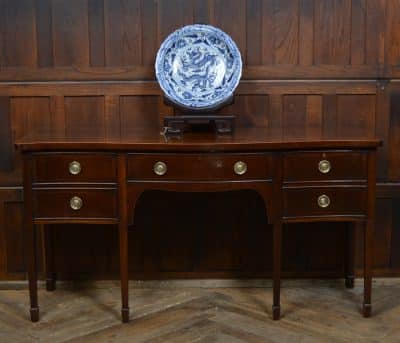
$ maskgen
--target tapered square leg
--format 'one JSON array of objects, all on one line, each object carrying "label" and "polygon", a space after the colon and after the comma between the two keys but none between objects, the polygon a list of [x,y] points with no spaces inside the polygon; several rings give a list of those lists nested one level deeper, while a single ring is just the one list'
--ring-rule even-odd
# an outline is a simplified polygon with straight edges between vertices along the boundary
[{"label": "tapered square leg", "polygon": [[363,307],[363,316],[366,317],[370,317],[371,315],[371,308],[372,308],[371,304],[365,304],[364,302]]},{"label": "tapered square leg", "polygon": [[30,318],[32,322],[37,322],[39,318],[38,294],[37,289],[37,255],[36,246],[37,236],[36,227],[33,222],[32,197],[32,162],[30,156],[24,155],[24,169],[23,167],[24,179],[24,237],[25,259],[27,268],[30,304]]},{"label": "tapered square leg", "polygon": [[272,314],[273,320],[280,320],[280,287],[281,279],[280,281],[281,273],[281,251],[282,229],[282,222],[276,222],[273,226],[273,299]]},{"label": "tapered square leg", "polygon": [[30,317],[32,322],[38,322],[39,320],[39,308],[30,308]]},{"label": "tapered square leg", "polygon": [[129,292],[128,283],[128,231],[127,208],[127,196],[126,173],[126,156],[121,154],[118,158],[118,176],[119,198],[119,222],[118,226],[119,234],[120,266],[121,297],[122,306],[121,310],[122,322],[126,324],[129,320],[129,307],[128,290]]},{"label": "tapered square leg", "polygon": [[374,225],[372,221],[368,221],[365,226],[364,249],[364,291],[363,314],[364,317],[370,317],[372,308],[371,304],[372,282],[372,270],[373,256],[372,252],[373,246],[373,225]]},{"label": "tapered square leg", "polygon": [[50,291],[55,291],[56,287],[56,273],[46,273],[46,290],[52,292]]},{"label": "tapered square leg", "polygon": [[122,322],[125,323],[129,322],[129,308],[122,308],[121,310],[121,314]]},{"label": "tapered square leg", "polygon": [[272,306],[272,314],[273,320],[279,320],[280,318],[280,306]]},{"label": "tapered square leg", "polygon": [[32,322],[37,322],[39,319],[38,293],[37,290],[37,269],[36,246],[36,227],[31,223],[27,223],[26,238],[26,249],[27,253],[28,275],[29,289],[30,305],[30,316]]}]

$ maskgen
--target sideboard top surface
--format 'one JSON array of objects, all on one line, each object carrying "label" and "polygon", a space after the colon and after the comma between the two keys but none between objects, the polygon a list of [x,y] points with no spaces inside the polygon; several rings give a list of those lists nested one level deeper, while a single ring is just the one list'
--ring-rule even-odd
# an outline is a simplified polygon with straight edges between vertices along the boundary
[{"label": "sideboard top surface", "polygon": [[91,137],[82,130],[72,136],[60,131],[52,131],[37,133],[33,135],[28,135],[16,142],[16,146],[22,151],[81,150],[96,151],[96,150],[109,151],[201,151],[207,152],[218,151],[252,151],[304,149],[345,148],[373,148],[380,145],[381,141],[376,138],[354,137],[336,137],[322,138],[314,135],[292,136],[283,136],[281,132],[276,132],[263,128],[244,128],[238,129],[231,135],[217,135],[211,132],[196,132],[186,133],[181,136],[163,136],[157,128],[148,129],[133,129],[128,131],[124,130],[124,135],[112,137]]}]

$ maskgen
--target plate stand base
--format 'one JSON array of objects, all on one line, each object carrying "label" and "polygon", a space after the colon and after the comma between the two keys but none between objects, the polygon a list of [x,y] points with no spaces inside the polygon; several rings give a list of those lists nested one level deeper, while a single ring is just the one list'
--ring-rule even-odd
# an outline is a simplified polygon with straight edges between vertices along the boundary
[{"label": "plate stand base", "polygon": [[194,115],[182,115],[168,116],[164,117],[163,135],[181,135],[185,132],[190,131],[194,131],[197,129],[205,127],[211,128],[216,134],[232,134],[234,130],[234,123],[235,115],[223,115],[201,114]]}]

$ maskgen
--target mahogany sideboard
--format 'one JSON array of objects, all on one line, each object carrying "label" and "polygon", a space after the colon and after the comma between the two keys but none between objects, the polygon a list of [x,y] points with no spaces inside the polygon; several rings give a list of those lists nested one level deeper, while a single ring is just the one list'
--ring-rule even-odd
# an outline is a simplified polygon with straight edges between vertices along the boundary
[{"label": "mahogany sideboard", "polygon": [[[149,190],[159,190],[179,192],[217,192],[250,189],[258,192],[264,201],[268,223],[273,224],[273,300],[272,317],[276,320],[280,318],[281,247],[283,223],[324,221],[362,222],[365,229],[364,250],[364,287],[363,316],[368,317],[371,313],[371,294],[375,200],[376,149],[381,143],[376,139],[359,139],[339,138],[325,139],[309,137],[289,138],[276,137],[267,129],[237,129],[234,134],[217,136],[212,133],[199,132],[186,134],[181,137],[165,137],[155,129],[132,130],[128,136],[103,139],[78,138],[68,137],[63,133],[50,132],[36,137],[26,137],[16,144],[23,154],[24,168],[24,198],[26,250],[27,254],[31,321],[39,321],[39,311],[37,289],[37,259],[35,225],[66,223],[107,224],[117,225],[119,231],[120,271],[123,322],[129,321],[128,291],[128,226],[133,223],[136,203],[143,192]],[[354,279],[351,266],[347,266],[345,278],[347,287],[351,287]]]}]

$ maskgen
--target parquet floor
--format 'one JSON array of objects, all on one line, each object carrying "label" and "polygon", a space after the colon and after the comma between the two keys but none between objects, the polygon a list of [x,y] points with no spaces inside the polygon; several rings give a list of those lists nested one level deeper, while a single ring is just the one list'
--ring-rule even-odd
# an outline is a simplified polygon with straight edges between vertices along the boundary
[{"label": "parquet floor", "polygon": [[[362,296],[362,280],[357,280],[355,289],[344,289],[342,280],[324,281],[284,281],[282,293],[282,319],[277,322],[271,321],[272,290],[269,283],[266,287],[214,287],[216,282],[199,281],[176,284],[172,282],[148,283],[131,283],[131,323],[121,324],[119,317],[120,307],[118,282],[108,282],[63,284],[55,293],[40,289],[41,321],[37,323],[28,322],[28,298],[26,289],[5,289],[4,283],[0,292],[0,343],[55,342],[131,342],[135,343],[146,342],[174,343],[187,342],[225,342],[229,343],[248,342],[257,343],[280,342],[386,342],[400,342],[400,279],[379,279],[374,281],[373,294],[373,317],[366,319],[362,317],[359,310]],[[203,287],[186,287],[199,284]]]}]

